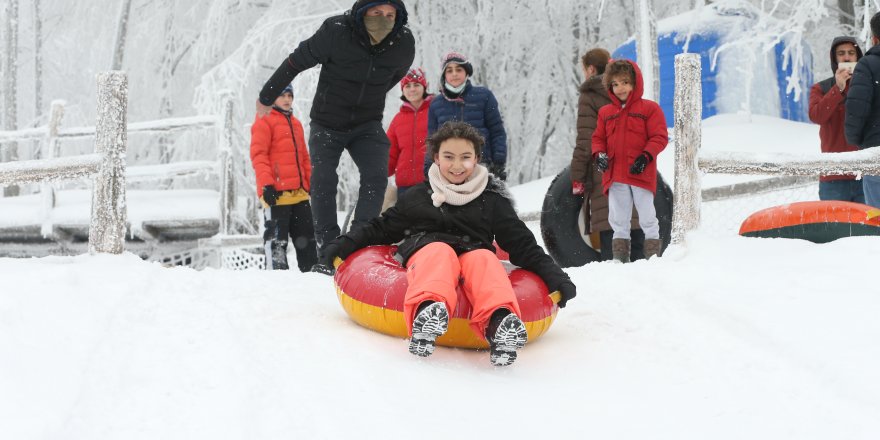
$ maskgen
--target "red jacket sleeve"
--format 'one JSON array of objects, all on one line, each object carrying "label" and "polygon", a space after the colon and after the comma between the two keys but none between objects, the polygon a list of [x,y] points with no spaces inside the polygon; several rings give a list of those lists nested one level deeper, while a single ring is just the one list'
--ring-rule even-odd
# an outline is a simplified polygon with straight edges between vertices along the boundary
[{"label": "red jacket sleeve", "polygon": [[395,174],[396,170],[396,166],[400,152],[400,147],[397,135],[398,116],[395,116],[390,125],[387,132],[387,136],[390,142],[388,172],[389,177]]},{"label": "red jacket sleeve", "polygon": [[267,120],[268,116],[256,118],[251,128],[252,135],[250,153],[252,163],[256,176],[258,197],[262,195],[262,188],[267,185],[273,184],[275,180],[270,161],[269,151],[271,144],[271,129]]},{"label": "red jacket sleeve", "polygon": [[816,83],[811,87],[809,99],[809,119],[813,122],[820,125],[826,123],[836,111],[838,105],[842,104],[845,100],[845,96],[839,89],[836,84],[832,86],[830,90],[823,95],[821,89],[820,83]]},{"label": "red jacket sleeve", "polygon": [[651,154],[655,160],[659,153],[664,150],[668,143],[668,129],[666,125],[665,115],[659,105],[650,100],[650,111],[648,115],[648,119],[646,123],[647,135],[647,141],[644,150]]},{"label": "red jacket sleeve", "polygon": [[591,141],[592,155],[594,156],[601,152],[607,153],[607,146],[606,123],[605,119],[607,114],[606,107],[602,107],[598,112],[596,127],[592,134]]}]

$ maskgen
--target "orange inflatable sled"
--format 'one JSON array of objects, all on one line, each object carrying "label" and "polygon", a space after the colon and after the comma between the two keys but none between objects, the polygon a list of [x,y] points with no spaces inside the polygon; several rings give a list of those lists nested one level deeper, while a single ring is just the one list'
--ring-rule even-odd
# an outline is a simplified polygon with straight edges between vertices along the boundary
[{"label": "orange inflatable sled", "polygon": [[858,203],[838,201],[809,201],[783,205],[762,210],[754,213],[744,220],[739,231],[740,235],[753,237],[792,238],[804,239],[817,243],[825,243],[844,237],[855,236],[880,235],[880,209]]},{"label": "orange inflatable sled", "polygon": [[[405,338],[409,337],[403,313],[404,296],[407,288],[406,271],[393,257],[397,246],[371,246],[359,250],[351,255],[338,267],[334,278],[338,299],[348,315],[360,325],[385,334]],[[559,292],[548,295],[548,289],[542,279],[531,272],[505,264],[522,313],[522,319],[528,332],[528,341],[533,342],[549,329],[558,311]],[[459,299],[457,309],[452,312],[447,333],[437,339],[437,345],[471,348],[488,348],[486,341],[478,337],[468,325],[471,308],[463,292],[458,288]]]}]

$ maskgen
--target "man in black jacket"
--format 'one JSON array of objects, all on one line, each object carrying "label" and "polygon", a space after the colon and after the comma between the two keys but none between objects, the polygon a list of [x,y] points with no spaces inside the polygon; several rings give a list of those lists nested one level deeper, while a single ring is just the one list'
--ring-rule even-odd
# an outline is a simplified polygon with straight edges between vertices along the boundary
[{"label": "man in black jacket", "polygon": [[381,124],[387,92],[403,78],[414,58],[414,37],[406,26],[407,12],[402,0],[378,1],[358,0],[346,14],[328,18],[314,35],[300,43],[264,85],[257,103],[257,114],[261,116],[268,113],[271,104],[297,74],[318,64],[322,67],[310,114],[309,148],[312,162],[311,203],[319,256],[324,245],[341,233],[336,212],[337,168],[343,150],[348,150],[360,173],[360,190],[352,226],[362,224],[379,215],[387,182],[389,142]]},{"label": "man in black jacket", "polygon": [[[846,99],[845,135],[848,143],[858,146],[862,149],[880,146],[880,13],[876,13],[870,20],[873,46],[858,63],[855,68],[850,83],[850,89]],[[866,204],[880,208],[880,176],[862,176]]]}]

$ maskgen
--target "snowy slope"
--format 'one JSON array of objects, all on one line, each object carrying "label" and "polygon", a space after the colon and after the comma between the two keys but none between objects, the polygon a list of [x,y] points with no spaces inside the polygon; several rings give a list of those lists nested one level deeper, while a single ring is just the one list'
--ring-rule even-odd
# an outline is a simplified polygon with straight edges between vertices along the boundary
[{"label": "snowy slope", "polygon": [[408,354],[406,341],[364,330],[349,320],[337,302],[330,278],[318,274],[204,271],[163,267],[129,255],[0,260],[0,414],[5,439],[306,438],[401,438],[418,431],[423,438],[445,438],[466,432],[469,438],[493,438],[502,431],[516,437],[574,438],[779,439],[877,438],[880,433],[880,356],[878,310],[880,306],[872,268],[880,256],[878,238],[851,238],[823,245],[791,240],[709,239],[696,234],[685,249],[673,249],[661,260],[623,265],[603,263],[568,270],[580,293],[560,315],[550,333],[525,349],[516,364],[504,370],[490,367],[487,352],[441,348],[426,361]]},{"label": "snowy slope", "polygon": [[[516,364],[508,368],[491,368],[486,352],[441,348],[428,360],[409,355],[406,341],[365,330],[352,322],[338,304],[330,277],[314,274],[169,268],[128,255],[0,259],[0,439],[340,439],[453,438],[746,439],[876,439],[880,434],[880,323],[875,316],[880,304],[874,269],[880,258],[880,237],[855,237],[821,245],[795,240],[751,239],[717,233],[712,224],[691,235],[686,247],[671,247],[663,258],[630,264],[598,263],[568,270],[580,293],[559,315],[550,332],[523,350]],[[793,152],[816,134],[810,126],[755,118],[749,125],[733,114],[713,129],[707,120],[706,149]],[[521,212],[538,209],[550,179],[512,188]]]}]

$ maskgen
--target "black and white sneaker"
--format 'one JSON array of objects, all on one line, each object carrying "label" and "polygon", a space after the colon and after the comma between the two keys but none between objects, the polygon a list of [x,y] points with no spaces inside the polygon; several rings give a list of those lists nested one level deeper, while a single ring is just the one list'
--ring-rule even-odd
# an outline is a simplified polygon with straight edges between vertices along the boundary
[{"label": "black and white sneaker", "polygon": [[420,305],[419,310],[414,319],[412,327],[412,336],[410,341],[409,350],[412,354],[422,357],[430,356],[434,351],[436,338],[442,335],[447,331],[449,316],[447,308],[443,302],[431,302]]},{"label": "black and white sneaker", "polygon": [[498,315],[496,312],[487,328],[486,334],[490,347],[490,362],[496,366],[506,366],[511,364],[516,360],[517,354],[517,350],[523,348],[528,338],[526,329],[523,323],[517,315],[508,312],[506,315]]}]

